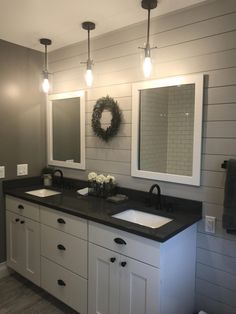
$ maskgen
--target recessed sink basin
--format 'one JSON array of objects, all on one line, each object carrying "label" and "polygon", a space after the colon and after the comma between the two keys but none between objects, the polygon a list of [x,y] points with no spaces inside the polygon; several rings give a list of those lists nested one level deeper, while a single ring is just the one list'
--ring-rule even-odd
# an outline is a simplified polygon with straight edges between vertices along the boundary
[{"label": "recessed sink basin", "polygon": [[171,221],[173,220],[171,219],[157,215],[152,214],[132,209],[129,209],[114,215],[112,215],[112,217],[127,221],[134,223],[152,228],[158,228],[166,224]]},{"label": "recessed sink basin", "polygon": [[33,195],[39,197],[47,197],[59,194],[60,194],[62,193],[54,190],[46,189],[37,189],[39,190],[34,190],[26,192],[28,194]]}]

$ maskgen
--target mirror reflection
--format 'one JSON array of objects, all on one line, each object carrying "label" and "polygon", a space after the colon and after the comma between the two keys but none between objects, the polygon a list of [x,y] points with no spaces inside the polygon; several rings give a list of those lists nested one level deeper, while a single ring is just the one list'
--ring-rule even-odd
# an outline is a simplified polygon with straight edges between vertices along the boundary
[{"label": "mirror reflection", "polygon": [[49,96],[48,111],[47,109],[48,119],[48,164],[58,166],[70,168],[85,169],[85,114],[84,91],[78,91],[76,92],[66,93],[51,95]]},{"label": "mirror reflection", "polygon": [[132,155],[131,172],[132,176],[156,180],[195,185],[200,185],[201,144],[202,134],[202,115],[203,93],[203,74],[196,75],[173,77],[157,80],[146,81],[133,84],[132,89]]},{"label": "mirror reflection", "polygon": [[53,139],[53,159],[56,160],[70,162],[80,162],[80,98],[72,98],[68,99],[61,99],[52,101],[52,123],[53,127],[52,131]]},{"label": "mirror reflection", "polygon": [[139,141],[139,163],[138,168],[141,170],[181,175],[188,176],[192,176],[193,154],[194,111],[195,93],[195,84],[186,84],[184,85],[163,87],[140,90],[140,104],[139,102],[140,112]]}]

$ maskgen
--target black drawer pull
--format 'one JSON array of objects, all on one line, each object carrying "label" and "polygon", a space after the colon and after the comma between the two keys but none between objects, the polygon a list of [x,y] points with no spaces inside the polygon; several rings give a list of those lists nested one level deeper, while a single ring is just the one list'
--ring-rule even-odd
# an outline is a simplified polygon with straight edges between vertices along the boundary
[{"label": "black drawer pull", "polygon": [[60,251],[61,250],[65,251],[66,249],[62,244],[58,244],[57,247]]},{"label": "black drawer pull", "polygon": [[126,242],[121,238],[116,238],[114,239],[115,243],[122,245],[126,245]]},{"label": "black drawer pull", "polygon": [[59,218],[58,217],[57,222],[61,224],[66,224],[65,220],[61,218]]},{"label": "black drawer pull", "polygon": [[124,262],[124,261],[119,264],[123,267],[125,267],[127,263],[128,262]]},{"label": "black drawer pull", "polygon": [[57,282],[59,286],[66,286],[66,284],[63,280],[59,279],[58,278]]},{"label": "black drawer pull", "polygon": [[24,224],[26,222],[22,220],[22,221],[19,222],[22,224]]},{"label": "black drawer pull", "polygon": [[19,206],[18,204],[18,209],[22,209],[20,210],[24,209],[24,206],[20,204]]},{"label": "black drawer pull", "polygon": [[15,222],[19,222],[20,220],[21,219],[17,218],[16,217]]},{"label": "black drawer pull", "polygon": [[110,262],[113,263],[117,260],[115,259],[117,258],[113,257],[111,259],[110,257]]}]

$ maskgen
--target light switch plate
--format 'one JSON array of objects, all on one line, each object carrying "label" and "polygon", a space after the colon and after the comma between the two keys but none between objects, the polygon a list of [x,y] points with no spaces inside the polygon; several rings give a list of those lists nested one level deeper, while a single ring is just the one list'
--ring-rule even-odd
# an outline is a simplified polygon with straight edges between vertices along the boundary
[{"label": "light switch plate", "polygon": [[29,174],[28,173],[28,164],[18,164],[17,167],[17,176],[21,176]]},{"label": "light switch plate", "polygon": [[5,166],[0,166],[0,178],[5,178]]},{"label": "light switch plate", "polygon": [[212,216],[205,216],[205,232],[211,233],[215,233],[216,217]]}]

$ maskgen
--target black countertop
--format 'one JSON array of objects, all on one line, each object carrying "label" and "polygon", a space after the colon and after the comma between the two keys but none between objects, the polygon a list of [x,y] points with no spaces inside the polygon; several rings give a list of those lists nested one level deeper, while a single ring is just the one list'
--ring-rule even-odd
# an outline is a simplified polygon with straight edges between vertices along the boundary
[{"label": "black countertop", "polygon": [[[140,195],[144,195],[144,192],[125,189],[121,192],[127,191],[123,194],[129,194],[129,200],[121,204],[114,204],[103,199],[92,196],[81,196],[73,189],[59,189],[55,187],[49,189],[59,190],[63,193],[48,197],[39,197],[24,193],[36,189],[45,188],[41,185],[35,185],[36,181],[28,180],[28,187],[27,184],[27,180],[24,180],[24,184],[20,184],[20,180],[12,180],[10,181],[5,181],[3,188],[5,194],[9,195],[63,212],[103,224],[145,237],[156,241],[163,242],[195,223],[201,219],[202,203],[197,201],[188,200],[163,196],[163,198],[167,198],[170,203],[171,199],[171,207],[174,211],[170,212],[163,210],[157,210],[153,207],[147,207],[140,199]],[[154,229],[115,218],[111,216],[127,209],[136,209],[166,217],[173,219],[172,221],[159,228]]]}]

